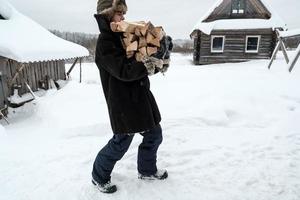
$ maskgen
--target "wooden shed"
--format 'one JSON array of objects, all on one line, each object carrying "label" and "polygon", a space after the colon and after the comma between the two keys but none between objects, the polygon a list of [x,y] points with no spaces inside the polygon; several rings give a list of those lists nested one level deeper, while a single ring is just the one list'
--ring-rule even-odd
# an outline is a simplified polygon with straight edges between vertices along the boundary
[{"label": "wooden shed", "polygon": [[48,89],[49,80],[57,81],[57,80],[66,80],[65,69],[65,61],[68,59],[80,58],[90,55],[87,49],[81,46],[62,39],[54,35],[44,28],[27,17],[18,12],[12,5],[5,1],[1,1],[0,10],[0,94],[0,110],[6,107],[11,103],[12,95],[16,95],[20,96],[26,93],[33,92],[43,89]]},{"label": "wooden shed", "polygon": [[274,10],[263,0],[218,0],[215,5],[211,8],[207,14],[203,16],[195,26],[190,36],[194,41],[194,51],[193,58],[194,64],[208,64],[230,62],[235,62],[246,61],[252,59],[269,59],[272,55],[272,53],[276,44],[276,35],[275,30],[277,29],[286,30],[286,25]]}]

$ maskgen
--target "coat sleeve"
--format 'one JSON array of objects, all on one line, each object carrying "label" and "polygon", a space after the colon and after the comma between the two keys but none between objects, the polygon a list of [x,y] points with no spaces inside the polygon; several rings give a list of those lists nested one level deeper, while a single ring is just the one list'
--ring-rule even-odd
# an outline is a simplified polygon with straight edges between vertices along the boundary
[{"label": "coat sleeve", "polygon": [[148,75],[148,73],[143,63],[142,62],[138,62],[134,59],[128,59],[125,54],[123,49],[117,48],[113,42],[105,40],[101,40],[98,44],[97,46],[96,55],[96,62],[97,66],[102,68],[112,75],[114,77],[122,81],[124,81],[128,82],[138,80]]}]

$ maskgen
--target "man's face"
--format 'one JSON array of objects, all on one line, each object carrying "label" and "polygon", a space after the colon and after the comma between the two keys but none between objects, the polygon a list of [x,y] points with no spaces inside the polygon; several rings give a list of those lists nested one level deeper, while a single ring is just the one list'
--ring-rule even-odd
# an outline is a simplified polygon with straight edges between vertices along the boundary
[{"label": "man's face", "polygon": [[124,13],[122,12],[115,12],[115,13],[112,19],[113,22],[119,22],[124,20],[125,18],[124,17]]}]

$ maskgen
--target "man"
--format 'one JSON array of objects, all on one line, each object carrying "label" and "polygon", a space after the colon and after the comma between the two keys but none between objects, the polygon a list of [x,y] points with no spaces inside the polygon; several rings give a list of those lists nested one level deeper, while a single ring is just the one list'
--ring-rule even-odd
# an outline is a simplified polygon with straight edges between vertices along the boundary
[{"label": "man", "polygon": [[117,161],[121,159],[128,149],[136,132],[143,136],[143,140],[138,149],[138,178],[142,179],[159,180],[167,179],[168,175],[167,170],[158,170],[156,164],[157,152],[158,148],[162,141],[162,132],[160,124],[161,118],[160,113],[155,100],[150,90],[150,83],[147,75],[152,73],[158,69],[165,71],[162,60],[152,57],[145,58],[142,62],[137,62],[134,57],[129,59],[127,58],[126,53],[122,44],[122,33],[114,33],[110,28],[110,22],[118,22],[124,20],[124,16],[127,10],[127,6],[124,0],[99,0],[97,9],[98,13],[96,17],[99,27],[101,33],[98,39],[96,51],[96,63],[100,72],[101,81],[108,108],[112,129],[114,134],[112,138],[108,143],[98,154],[93,165],[92,178],[92,182],[101,192],[108,193],[112,193],[116,191],[117,187],[111,183],[111,173]]}]

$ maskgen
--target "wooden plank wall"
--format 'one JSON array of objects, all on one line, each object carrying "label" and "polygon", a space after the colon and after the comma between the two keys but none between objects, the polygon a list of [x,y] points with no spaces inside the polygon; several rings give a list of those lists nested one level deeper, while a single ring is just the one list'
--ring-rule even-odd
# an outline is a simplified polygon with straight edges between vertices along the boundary
[{"label": "wooden plank wall", "polygon": [[[19,75],[16,80],[16,84],[21,86],[19,93],[21,95],[29,92],[25,84],[25,80],[28,83],[33,91],[37,91],[40,86],[39,82],[42,80],[46,80],[46,76],[55,81],[60,80],[66,80],[65,69],[65,60],[58,60],[60,61],[39,62],[31,63],[26,65],[26,66]],[[6,83],[9,83],[19,67],[20,63],[0,57],[0,71],[4,74]],[[6,98],[13,94],[13,91],[6,86],[5,90]]]},{"label": "wooden plank wall", "polygon": [[5,87],[6,89],[5,85],[6,81],[5,80],[5,72],[6,60],[4,58],[0,57],[0,73],[1,71],[0,78],[0,109],[4,108],[5,104],[6,94]]},{"label": "wooden plank wall", "polygon": [[[201,38],[200,59],[199,64],[207,64],[227,62],[237,62],[245,60],[254,59],[269,59],[271,56],[275,46],[276,41],[274,38],[275,33],[270,29],[261,29],[257,30],[223,30],[213,31],[212,34],[210,35],[207,35],[201,32]],[[245,53],[246,41],[246,35],[259,35],[261,36],[259,49],[258,53]],[[221,36],[225,36],[224,53],[211,53],[211,35],[219,35]]]}]

